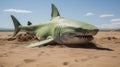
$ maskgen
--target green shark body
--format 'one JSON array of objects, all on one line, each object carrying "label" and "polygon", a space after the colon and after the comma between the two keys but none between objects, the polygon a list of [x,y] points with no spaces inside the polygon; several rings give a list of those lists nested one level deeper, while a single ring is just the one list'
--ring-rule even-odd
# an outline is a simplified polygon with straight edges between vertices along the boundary
[{"label": "green shark body", "polygon": [[98,31],[97,27],[94,26],[87,23],[71,19],[66,19],[68,18],[61,17],[56,7],[54,7],[56,6],[52,4],[52,10],[51,19],[48,21],[35,25],[31,25],[30,21],[28,26],[22,26],[16,18],[12,15],[11,16],[12,19],[14,23],[15,29],[14,33],[13,37],[14,36],[21,30],[34,31],[36,37],[40,40],[42,37],[42,40],[40,42],[34,43],[31,44],[26,47],[30,47],[28,48],[33,47],[47,44],[51,42],[55,42],[61,44],[80,44],[87,43],[92,40],[94,35],[96,35]]}]

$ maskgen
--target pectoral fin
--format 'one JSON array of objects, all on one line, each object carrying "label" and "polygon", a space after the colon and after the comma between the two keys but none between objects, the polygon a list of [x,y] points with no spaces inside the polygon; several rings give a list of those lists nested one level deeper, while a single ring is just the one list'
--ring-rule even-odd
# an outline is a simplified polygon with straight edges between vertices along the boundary
[{"label": "pectoral fin", "polygon": [[53,41],[53,39],[54,38],[50,37],[45,40],[35,43],[34,43],[31,44],[25,47],[30,48],[38,46],[47,44]]}]

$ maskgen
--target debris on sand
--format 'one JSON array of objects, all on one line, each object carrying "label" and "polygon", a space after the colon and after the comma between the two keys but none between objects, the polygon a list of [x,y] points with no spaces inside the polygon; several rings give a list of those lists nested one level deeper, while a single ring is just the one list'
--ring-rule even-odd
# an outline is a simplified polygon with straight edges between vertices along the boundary
[{"label": "debris on sand", "polygon": [[19,34],[15,37],[8,38],[8,41],[12,41],[15,40],[22,42],[26,41],[35,40],[36,39],[35,36],[27,33],[21,33]]},{"label": "debris on sand", "polygon": [[107,37],[108,40],[114,39],[118,39],[119,38],[113,37]]},{"label": "debris on sand", "polygon": [[30,35],[29,35],[25,33],[26,34],[20,34],[17,36],[16,37],[17,40],[20,41],[27,41],[32,39],[34,37]]},{"label": "debris on sand", "polygon": [[63,65],[68,65],[68,62],[63,62]]},{"label": "debris on sand", "polygon": [[24,62],[27,63],[34,62],[36,60],[32,59],[24,59]]},{"label": "debris on sand", "polygon": [[115,40],[119,38],[112,36],[114,37],[104,37],[103,39],[111,40]]}]

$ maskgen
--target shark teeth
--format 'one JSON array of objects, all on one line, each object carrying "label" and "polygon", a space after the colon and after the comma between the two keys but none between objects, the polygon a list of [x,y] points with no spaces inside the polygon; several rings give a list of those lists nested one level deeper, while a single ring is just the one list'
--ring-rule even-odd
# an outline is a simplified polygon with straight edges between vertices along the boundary
[{"label": "shark teeth", "polygon": [[77,37],[83,40],[92,40],[93,38],[93,36],[82,36],[78,35],[80,36],[74,36]]}]

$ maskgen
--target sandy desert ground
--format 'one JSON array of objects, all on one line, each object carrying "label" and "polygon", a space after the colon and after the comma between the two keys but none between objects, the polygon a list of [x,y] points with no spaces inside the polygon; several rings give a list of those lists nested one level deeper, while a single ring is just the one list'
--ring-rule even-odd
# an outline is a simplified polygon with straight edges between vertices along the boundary
[{"label": "sandy desert ground", "polygon": [[[33,42],[36,42],[36,40],[23,41],[13,40],[9,38],[12,36],[13,32],[0,32],[0,67],[120,67],[120,32],[116,31],[100,31],[95,37],[95,38],[93,41],[93,43],[91,43],[84,45],[51,45],[38,47],[32,48],[25,48],[25,46]],[[94,46],[97,45],[98,47]]]}]

